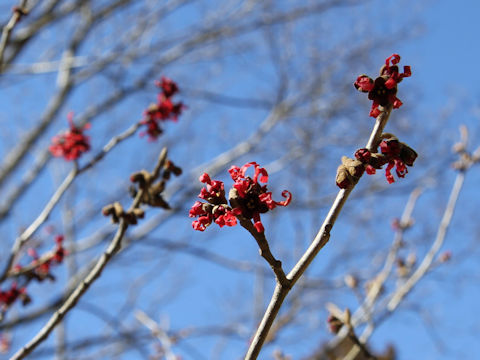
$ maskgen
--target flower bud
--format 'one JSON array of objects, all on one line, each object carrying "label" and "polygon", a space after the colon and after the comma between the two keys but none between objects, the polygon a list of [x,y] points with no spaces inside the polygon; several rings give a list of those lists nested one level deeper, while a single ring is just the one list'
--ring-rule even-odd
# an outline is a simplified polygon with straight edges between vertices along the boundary
[{"label": "flower bud", "polygon": [[349,158],[343,155],[342,159],[342,163],[345,167],[350,175],[355,179],[358,180],[361,176],[363,173],[365,169],[365,167],[361,161],[354,159]]}]

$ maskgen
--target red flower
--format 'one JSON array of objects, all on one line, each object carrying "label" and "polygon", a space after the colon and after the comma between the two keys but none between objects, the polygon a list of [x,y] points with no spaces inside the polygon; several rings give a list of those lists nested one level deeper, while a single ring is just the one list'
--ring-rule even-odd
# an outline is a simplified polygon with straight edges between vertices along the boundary
[{"label": "red flower", "polygon": [[382,153],[387,158],[388,164],[385,170],[386,177],[388,182],[392,183],[395,181],[391,171],[395,166],[396,169],[396,173],[399,178],[404,178],[408,172],[407,165],[412,166],[417,156],[416,152],[405,144],[400,142],[396,139],[385,139],[380,144],[380,149]]},{"label": "red flower", "polygon": [[399,108],[403,103],[396,97],[397,89],[397,85],[405,77],[411,77],[411,70],[410,66],[404,66],[404,72],[400,73],[397,65],[400,60],[400,56],[398,54],[394,54],[387,58],[384,65],[380,71],[380,76],[374,80],[366,75],[360,75],[355,82],[354,85],[356,89],[362,92],[368,92],[368,98],[373,101],[369,116],[376,117],[381,113],[379,106],[385,107],[391,105],[395,108]]},{"label": "red flower", "polygon": [[[198,198],[205,199],[209,203],[203,203],[197,200],[190,210],[189,217],[199,217],[191,224],[195,230],[204,231],[207,226],[214,222],[221,227],[226,226],[232,226],[236,225],[238,216],[253,220],[253,224],[258,232],[264,232],[264,228],[260,218],[260,213],[265,213],[273,209],[277,206],[287,206],[291,200],[291,194],[288,190],[282,191],[283,201],[276,201],[272,199],[272,193],[267,190],[267,186],[259,184],[268,182],[268,175],[267,171],[254,162],[250,162],[240,168],[236,166],[232,166],[229,170],[230,175],[234,183],[229,193],[229,205],[225,197],[224,183],[216,180],[212,180],[206,172],[198,179],[207,186],[202,188]],[[251,167],[254,168],[253,178],[246,175],[247,170]]]},{"label": "red flower", "polygon": [[367,174],[371,175],[376,173],[376,169],[381,169],[386,163],[385,174],[388,182],[392,184],[395,180],[391,170],[395,167],[396,176],[403,179],[408,172],[407,166],[412,166],[417,157],[417,153],[405,143],[401,142],[391,134],[380,143],[380,153],[371,153],[365,148],[357,150],[354,156],[365,165],[365,170]]},{"label": "red flower", "polygon": [[16,282],[13,282],[11,285],[9,290],[5,291],[0,290],[0,304],[2,304],[4,308],[7,308],[15,302],[18,298],[22,298],[23,303],[24,305],[28,303],[30,299],[26,293],[26,289],[23,287],[19,289]]},{"label": "red flower", "polygon": [[[394,54],[389,57],[386,60],[385,66],[382,68],[381,75],[386,75],[390,77],[384,85],[389,89],[396,87],[399,82],[401,82],[404,77],[411,77],[411,66],[404,66],[404,72],[399,74],[399,69],[397,65],[400,61],[400,57],[398,54]],[[389,65],[391,61],[392,65]]]},{"label": "red flower", "polygon": [[376,169],[372,166],[371,165],[367,165],[365,169],[365,170],[368,175],[372,175],[376,173]]},{"label": "red flower", "polygon": [[356,151],[354,155],[356,159],[360,160],[363,163],[368,163],[371,157],[371,153],[368,149],[364,148],[361,148]]},{"label": "red flower", "polygon": [[[37,251],[33,248],[28,248],[27,253],[32,259],[30,262],[30,269],[26,271],[26,275],[39,281],[42,281],[47,278],[51,280],[55,279],[53,275],[50,272],[52,265],[59,264],[63,262],[64,258],[68,253],[63,246],[63,242],[64,238],[63,235],[57,235],[55,238],[55,248],[51,251],[41,256],[38,255]],[[24,269],[18,263],[14,267],[15,271],[20,272]]]},{"label": "red flower", "polygon": [[173,103],[171,97],[175,95],[179,90],[177,84],[171,80],[165,77],[162,77],[161,81],[156,81],[157,86],[162,89],[162,93],[158,94],[157,99],[157,103],[151,104],[144,112],[144,119],[139,123],[147,126],[147,130],[139,135],[144,136],[146,133],[149,137],[149,140],[156,140],[163,132],[158,122],[168,120],[177,121],[185,106],[182,102]]},{"label": "red flower", "polygon": [[203,231],[205,230],[207,226],[211,224],[213,220],[213,218],[211,214],[205,214],[205,216],[201,216],[196,220],[192,222],[192,226],[194,229],[195,230]]},{"label": "red flower", "polygon": [[52,143],[49,148],[49,150],[54,157],[63,157],[69,161],[78,159],[80,155],[90,149],[89,137],[84,135],[83,131],[90,128],[90,124],[85,124],[83,128],[76,127],[73,122],[73,113],[69,113],[67,117],[70,125],[70,129],[63,133],[55,136],[52,139]]},{"label": "red flower", "polygon": [[222,181],[214,180],[212,181],[207,173],[205,173],[200,176],[199,181],[206,184],[206,188],[202,188],[200,193],[198,197],[207,201],[212,204],[219,204],[226,203],[224,187],[224,183]]},{"label": "red flower", "polygon": [[203,203],[197,200],[189,211],[189,217],[198,217],[198,219],[193,221],[192,225],[195,230],[203,231],[214,221],[221,227],[226,226],[232,226],[236,225],[236,218],[231,212],[231,208],[227,205],[227,201],[225,197],[224,184],[222,181],[212,180],[208,174],[204,173],[199,177],[199,181],[205,184],[207,186],[201,189],[201,191],[198,197],[204,200],[208,201],[208,203]]},{"label": "red flower", "polygon": [[176,94],[179,90],[177,84],[170,79],[166,77],[162,76],[161,81],[156,81],[156,86],[161,88],[163,90],[163,94],[168,98]]},{"label": "red flower", "polygon": [[64,249],[63,244],[64,236],[62,235],[58,235],[55,237],[56,247],[55,251],[52,258],[52,259],[59,264],[62,263],[65,256],[69,253]]},{"label": "red flower", "polygon": [[148,135],[149,136],[149,140],[152,141],[158,138],[163,132],[163,131],[159,126],[158,122],[151,117],[146,118],[148,119],[142,121],[141,124],[147,126],[147,130],[141,133],[140,132],[140,136]]}]

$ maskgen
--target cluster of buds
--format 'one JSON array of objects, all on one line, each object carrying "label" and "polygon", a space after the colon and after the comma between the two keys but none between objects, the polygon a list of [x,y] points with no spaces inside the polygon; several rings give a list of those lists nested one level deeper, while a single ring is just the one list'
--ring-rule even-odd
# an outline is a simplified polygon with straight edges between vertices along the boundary
[{"label": "cluster of buds", "polygon": [[160,126],[161,121],[171,120],[176,121],[181,114],[185,106],[182,102],[173,103],[172,98],[175,94],[179,92],[179,89],[176,83],[166,77],[162,77],[161,81],[156,81],[156,86],[160,88],[163,91],[157,95],[157,103],[152,103],[144,112],[144,119],[139,123],[146,126],[147,128],[145,132],[141,133],[141,136],[147,134],[150,140],[156,140],[163,132]]},{"label": "cluster of buds", "polygon": [[395,180],[391,171],[394,167],[396,175],[400,178],[404,178],[408,171],[407,166],[412,167],[418,155],[413,149],[406,144],[401,142],[394,136],[390,134],[382,134],[383,141],[380,144],[380,153],[371,153],[368,149],[364,148],[360,149],[355,152],[355,159],[351,159],[347,157],[342,157],[342,165],[338,167],[336,182],[339,187],[343,189],[348,188],[355,183],[364,171],[370,175],[374,174],[386,164],[385,175],[388,183],[392,184]]},{"label": "cluster of buds", "polygon": [[64,237],[58,234],[55,238],[55,247],[50,251],[40,256],[35,249],[31,248],[27,249],[27,254],[32,258],[28,265],[23,266],[17,263],[8,274],[9,277],[19,278],[23,278],[22,286],[18,285],[17,281],[13,281],[8,290],[0,290],[0,308],[2,313],[5,313],[8,308],[18,300],[20,300],[24,306],[30,303],[31,299],[26,290],[26,286],[31,280],[35,280],[41,282],[46,279],[55,280],[55,278],[51,272],[51,266],[62,263],[67,253],[63,246]]},{"label": "cluster of buds", "polygon": [[400,74],[398,65],[400,58],[399,54],[394,54],[386,59],[385,63],[380,70],[379,76],[374,80],[368,76],[363,74],[358,77],[354,84],[355,88],[360,91],[368,94],[368,99],[373,101],[369,116],[376,117],[381,113],[379,106],[384,107],[391,106],[394,108],[399,108],[403,103],[396,97],[397,91],[397,84],[401,82],[403,78],[411,76],[411,70],[410,66],[404,66],[404,71]]},{"label": "cluster of buds", "polygon": [[88,123],[81,128],[74,125],[73,118],[73,114],[71,111],[67,116],[70,125],[70,129],[60,134],[53,137],[49,150],[54,157],[64,157],[67,161],[76,160],[84,153],[90,149],[89,137],[83,134],[83,131],[90,128],[90,124]]},{"label": "cluster of buds", "polygon": [[[134,173],[130,176],[131,183],[137,184],[130,187],[130,193],[132,197],[136,197],[139,191],[141,192],[140,204],[166,209],[170,209],[169,205],[163,198],[162,194],[166,186],[166,182],[170,179],[172,174],[178,176],[182,174],[182,169],[174,164],[171,160],[166,160],[158,176],[145,170]],[[103,215],[110,216],[113,223],[118,223],[123,218],[126,223],[130,225],[136,225],[139,219],[144,217],[144,210],[138,207],[125,211],[119,201],[104,207],[102,210]]]},{"label": "cluster of buds", "polygon": [[136,225],[138,222],[138,218],[144,218],[144,210],[137,208],[125,211],[122,206],[119,202],[115,202],[112,204],[106,205],[102,210],[103,216],[110,216],[112,223],[119,223],[120,219],[124,219],[125,222],[130,225]]},{"label": "cluster of buds", "polygon": [[62,263],[67,253],[63,245],[64,237],[63,235],[57,235],[55,238],[55,248],[41,256],[37,252],[34,248],[29,248],[26,253],[32,258],[29,264],[25,266],[18,264],[13,267],[13,272],[9,275],[19,277],[21,274],[29,280],[32,279],[36,280],[40,282],[46,279],[53,281],[56,279],[51,272],[51,266]]},{"label": "cluster of buds", "polygon": [[174,164],[171,160],[167,160],[164,165],[159,176],[160,180],[155,182],[152,174],[145,170],[142,170],[131,175],[130,178],[131,182],[137,184],[138,188],[134,186],[130,186],[130,192],[133,198],[137,195],[139,189],[143,189],[143,194],[141,199],[141,203],[152,207],[159,207],[165,209],[170,209],[169,205],[163,198],[162,194],[166,186],[166,182],[170,179],[172,174],[178,176],[182,174],[182,169]]},{"label": "cluster of buds", "polygon": [[[260,214],[265,213],[273,209],[277,206],[287,206],[291,200],[291,193],[285,189],[281,195],[286,199],[282,201],[276,201],[272,199],[272,193],[267,190],[268,175],[267,171],[254,162],[250,162],[241,167],[233,166],[229,169],[229,173],[234,183],[232,187],[229,191],[229,200],[226,199],[224,185],[222,181],[214,180],[206,173],[200,176],[199,181],[205,184],[205,188],[202,188],[198,197],[206,202],[196,201],[190,210],[189,217],[198,217],[198,219],[193,221],[192,225],[195,230],[204,231],[213,221],[221,227],[225,226],[235,226],[237,223],[237,217],[243,217],[244,219],[253,220],[253,224],[258,233],[264,233],[264,227],[261,221]],[[247,169],[253,167],[254,171],[253,178],[246,175]]]}]

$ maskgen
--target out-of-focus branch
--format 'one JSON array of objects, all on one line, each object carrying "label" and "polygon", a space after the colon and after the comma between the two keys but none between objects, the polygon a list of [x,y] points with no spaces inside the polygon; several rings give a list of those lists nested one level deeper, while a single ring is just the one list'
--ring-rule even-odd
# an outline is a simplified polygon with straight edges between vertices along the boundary
[{"label": "out-of-focus branch", "polygon": [[73,36],[69,45],[63,54],[61,64],[58,71],[57,81],[58,89],[56,93],[52,98],[48,104],[45,112],[38,124],[20,141],[18,146],[14,147],[6,156],[0,168],[0,186],[20,164],[31,148],[34,144],[47,129],[52,122],[69,94],[73,88],[73,82],[71,78],[72,72],[72,68],[68,65],[74,57],[77,50],[86,37],[91,28],[91,16],[87,16],[83,24],[77,30]]},{"label": "out-of-focus branch", "polygon": [[4,53],[6,48],[12,32],[16,24],[20,21],[21,17],[27,14],[28,12],[27,8],[27,4],[28,0],[21,0],[20,4],[13,11],[11,18],[3,28],[0,40],[0,75],[3,71],[4,67]]},{"label": "out-of-focus branch", "polygon": [[172,345],[172,340],[159,324],[149,317],[147,314],[140,310],[136,310],[135,315],[138,321],[139,321],[148,328],[151,332],[160,342],[162,346],[162,350],[164,353],[166,360],[176,360],[178,359],[171,349]]},{"label": "out-of-focus branch", "polygon": [[14,188],[6,195],[0,208],[0,221],[7,217],[16,201],[21,197],[43,169],[45,165],[50,157],[50,153],[47,148],[38,157],[35,162],[32,166],[19,182],[17,186]]},{"label": "out-of-focus branch", "polygon": [[[121,242],[129,225],[124,218],[121,218],[115,235],[110,244],[91,271],[57,311],[52,316],[45,326],[39,331],[35,337],[16,353],[12,356],[11,360],[18,360],[22,359],[34,350],[39,344],[45,340],[55,327],[74,306],[95,280],[100,277],[103,270],[108,263],[121,246]],[[166,160],[167,154],[166,148],[164,148],[159,156],[158,161],[152,173],[152,178],[156,179]],[[138,208],[146,189],[140,188],[135,198],[132,203],[130,210]]]},{"label": "out-of-focus branch", "polygon": [[428,271],[435,257],[442,246],[454,213],[458,198],[464,182],[465,176],[465,172],[459,172],[456,178],[446,207],[435,239],[430,249],[425,256],[422,262],[408,280],[397,289],[390,300],[387,306],[388,311],[391,312],[395,310],[402,300],[413,288],[418,282]]},{"label": "out-of-focus branch", "polygon": [[460,126],[461,141],[454,146],[454,151],[458,153],[460,159],[452,165],[458,170],[458,173],[453,186],[443,215],[434,241],[420,264],[410,277],[401,285],[395,290],[387,305],[388,312],[393,312],[398,306],[403,299],[413,288],[424,275],[428,272],[431,267],[435,257],[438,253],[443,244],[449,227],[454,214],[459,195],[463,185],[466,171],[480,161],[477,155],[478,149],[472,155],[467,151],[468,139],[468,131],[465,125]]},{"label": "out-of-focus branch", "polygon": [[396,258],[398,251],[402,245],[404,232],[411,222],[413,210],[415,207],[417,200],[423,191],[421,188],[416,188],[411,194],[399,222],[399,227],[396,232],[391,246],[388,253],[383,267],[379,273],[373,278],[366,297],[362,304],[352,317],[352,322],[353,326],[357,326],[359,322],[366,316],[371,317],[372,308],[381,293],[382,289],[390,274]]}]

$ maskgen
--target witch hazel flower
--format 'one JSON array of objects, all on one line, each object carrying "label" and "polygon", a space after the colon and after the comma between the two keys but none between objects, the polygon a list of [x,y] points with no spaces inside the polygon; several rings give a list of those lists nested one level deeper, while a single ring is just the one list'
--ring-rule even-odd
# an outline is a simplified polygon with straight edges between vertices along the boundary
[{"label": "witch hazel flower", "polygon": [[[292,196],[290,192],[286,190],[282,191],[282,196],[286,199],[282,201],[274,201],[272,198],[272,193],[268,191],[266,183],[268,182],[268,174],[266,170],[262,168],[255,162],[250,162],[239,168],[236,166],[232,166],[229,171],[230,174],[235,183],[229,193],[230,203],[234,209],[241,213],[243,217],[253,220],[254,226],[259,233],[264,233],[264,228],[260,216],[261,213],[265,213],[273,209],[277,206],[288,206],[291,201]],[[245,175],[249,167],[253,167],[254,171],[253,178]],[[264,182],[264,185],[259,184]]]},{"label": "witch hazel flower", "polygon": [[5,311],[13,304],[18,300],[21,300],[24,306],[30,303],[31,299],[27,293],[25,287],[18,287],[17,282],[12,282],[8,290],[0,290],[0,307],[3,312]]},{"label": "witch hazel flower", "polygon": [[28,248],[27,253],[31,260],[29,264],[25,266],[17,264],[13,267],[14,271],[10,274],[13,276],[17,276],[22,275],[29,279],[34,279],[40,282],[46,279],[55,280],[55,278],[51,273],[51,267],[56,264],[61,264],[67,254],[68,254],[63,245],[64,237],[63,235],[58,235],[54,237],[55,243],[55,247],[50,251],[40,256],[35,248]]},{"label": "witch hazel flower", "polygon": [[407,166],[412,167],[418,155],[413,149],[406,144],[401,142],[394,136],[390,134],[382,134],[383,139],[379,146],[380,148],[380,153],[372,153],[367,149],[363,148],[356,151],[355,158],[365,166],[365,172],[369,175],[375,174],[377,169],[381,169],[385,164],[385,175],[387,180],[390,184],[396,181],[391,171],[395,168],[395,172],[398,178],[404,178],[408,171]]},{"label": "witch hazel flower", "polygon": [[[273,200],[271,192],[267,190],[268,175],[267,171],[255,162],[250,162],[241,167],[233,166],[230,168],[229,173],[234,183],[229,192],[229,200],[227,201],[225,194],[224,183],[217,180],[211,180],[208,174],[203,174],[199,180],[207,186],[199,193],[199,198],[207,201],[207,203],[196,201],[190,210],[189,217],[198,217],[198,220],[193,221],[192,225],[195,230],[204,231],[213,221],[221,227],[225,226],[235,226],[237,223],[237,218],[242,217],[249,220],[253,220],[253,225],[259,234],[264,232],[264,227],[261,221],[260,215],[269,211],[278,206],[287,206],[291,201],[291,193],[285,189],[281,195],[286,199],[282,201],[277,201]],[[247,170],[253,167],[253,177],[247,176]]]},{"label": "witch hazel flower", "polygon": [[199,177],[199,181],[205,184],[198,196],[199,198],[207,201],[207,203],[196,201],[190,210],[189,215],[191,217],[198,217],[198,219],[192,222],[192,227],[196,230],[203,231],[213,222],[214,222],[221,227],[226,226],[234,226],[238,223],[235,215],[239,215],[239,212],[234,210],[229,206],[225,196],[224,184],[222,181],[212,180],[208,174],[204,173]]},{"label": "witch hazel flower", "polygon": [[90,124],[88,123],[81,128],[76,126],[73,121],[73,112],[70,112],[67,116],[70,125],[70,129],[52,138],[52,142],[49,148],[50,153],[55,157],[64,157],[68,161],[76,160],[84,153],[91,149],[90,148],[89,137],[83,134],[83,131],[90,128]]},{"label": "witch hazel flower", "polygon": [[406,77],[411,77],[411,70],[410,66],[404,66],[404,70],[401,74],[397,64],[400,62],[400,56],[397,54],[393,54],[385,60],[385,65],[383,65],[380,71],[380,76],[374,80],[365,74],[359,76],[355,82],[354,85],[356,89],[362,92],[368,93],[369,100],[372,100],[372,105],[369,116],[376,117],[381,114],[380,106],[383,107],[391,106],[394,108],[398,108],[403,104],[401,100],[396,97],[397,91],[397,85]]},{"label": "witch hazel flower", "polygon": [[185,106],[182,102],[173,103],[172,97],[179,92],[179,88],[177,84],[170,79],[162,76],[161,81],[156,81],[155,83],[162,91],[158,94],[156,103],[152,103],[144,112],[144,118],[140,123],[141,125],[145,125],[147,129],[139,135],[141,136],[148,135],[150,140],[156,140],[163,132],[160,123],[168,120],[177,121]]}]

